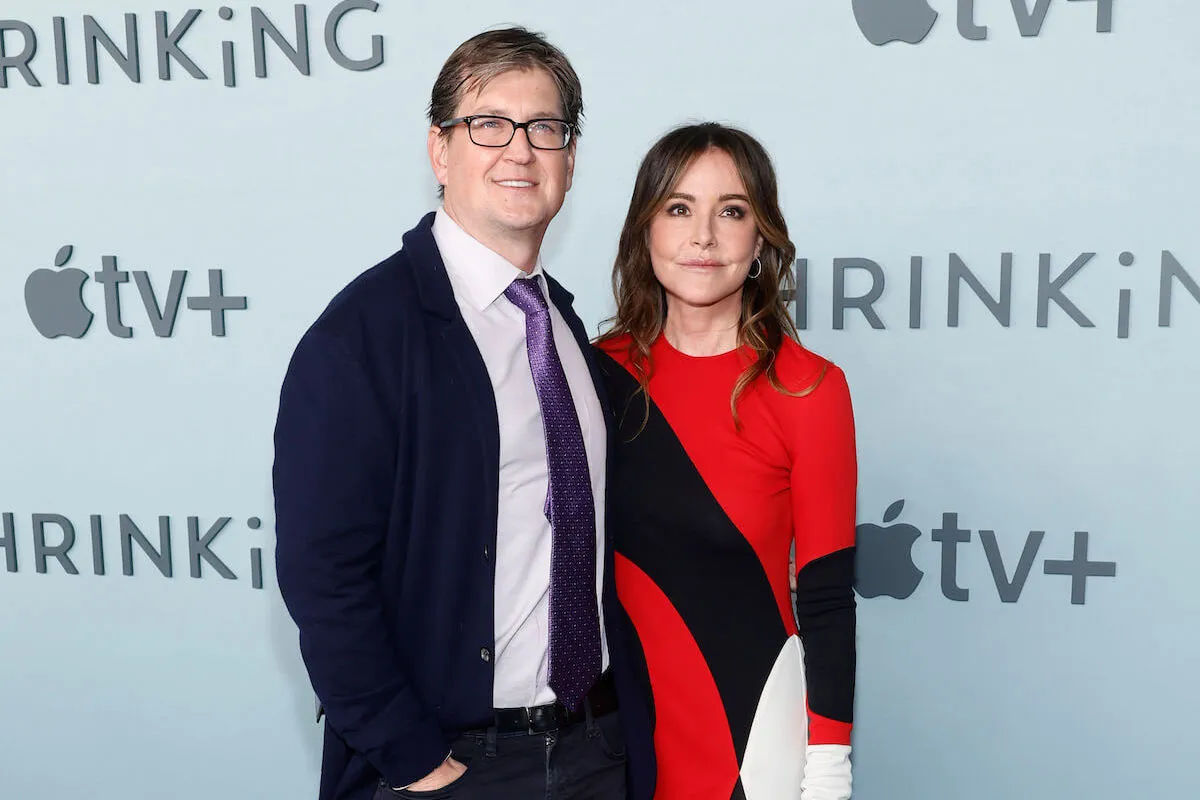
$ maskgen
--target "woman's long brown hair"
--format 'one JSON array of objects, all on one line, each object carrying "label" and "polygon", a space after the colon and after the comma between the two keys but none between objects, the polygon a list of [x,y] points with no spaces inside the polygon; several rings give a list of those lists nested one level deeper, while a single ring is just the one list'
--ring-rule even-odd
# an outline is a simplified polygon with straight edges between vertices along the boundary
[{"label": "woman's long brown hair", "polygon": [[649,243],[649,226],[696,157],[715,148],[731,156],[745,187],[763,245],[760,252],[761,272],[756,278],[748,278],[743,288],[738,335],[739,346],[749,346],[756,358],[741,374],[731,394],[730,406],[735,422],[740,425],[736,401],[749,385],[763,375],[774,389],[787,395],[804,395],[815,389],[825,371],[803,391],[792,391],[782,385],[776,370],[776,359],[786,337],[798,342],[798,334],[785,301],[796,288],[792,267],[796,253],[778,202],[777,179],[769,155],[758,141],[742,130],[713,122],[680,126],[668,132],[651,147],[641,164],[620,238],[612,278],[617,307],[608,330],[598,339],[601,343],[627,334],[630,338],[628,358],[646,400],[647,419],[649,411],[647,385],[653,370],[650,349],[663,330],[666,317],[666,293],[652,271]]}]

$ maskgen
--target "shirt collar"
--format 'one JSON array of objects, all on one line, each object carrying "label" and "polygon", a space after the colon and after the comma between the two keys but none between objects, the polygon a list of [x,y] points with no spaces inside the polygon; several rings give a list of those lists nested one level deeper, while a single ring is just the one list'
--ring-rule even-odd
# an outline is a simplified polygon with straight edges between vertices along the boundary
[{"label": "shirt collar", "polygon": [[478,311],[484,311],[500,297],[514,279],[530,277],[536,279],[543,294],[548,296],[540,254],[531,273],[527,274],[468,234],[441,208],[437,210],[433,226],[433,234],[447,270],[469,304]]}]

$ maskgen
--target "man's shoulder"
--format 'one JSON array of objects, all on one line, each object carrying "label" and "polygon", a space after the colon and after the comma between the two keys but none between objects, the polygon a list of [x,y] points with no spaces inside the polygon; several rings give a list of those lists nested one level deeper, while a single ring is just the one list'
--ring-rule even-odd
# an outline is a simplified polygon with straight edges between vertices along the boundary
[{"label": "man's shoulder", "polygon": [[411,264],[403,247],[384,259],[360,272],[332,297],[313,324],[314,328],[330,333],[342,330],[347,326],[355,326],[386,316],[395,316],[396,312],[417,304]]},{"label": "man's shoulder", "polygon": [[339,338],[349,335],[371,334],[380,330],[395,329],[420,312],[421,304],[418,270],[429,267],[430,249],[436,255],[436,247],[429,232],[428,216],[418,226],[405,234],[401,248],[358,274],[333,296],[311,326],[310,331]]}]

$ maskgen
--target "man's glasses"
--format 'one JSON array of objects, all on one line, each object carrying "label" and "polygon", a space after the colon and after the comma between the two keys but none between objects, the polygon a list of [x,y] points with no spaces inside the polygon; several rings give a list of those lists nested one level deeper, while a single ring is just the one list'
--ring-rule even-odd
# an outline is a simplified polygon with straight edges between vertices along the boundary
[{"label": "man's glasses", "polygon": [[471,115],[448,120],[440,123],[439,127],[445,129],[461,124],[466,124],[470,140],[477,145],[487,147],[505,147],[511,142],[517,129],[524,129],[531,147],[542,150],[562,150],[570,143],[573,128],[569,122],[559,119],[534,119],[519,123],[509,118],[497,116]]}]

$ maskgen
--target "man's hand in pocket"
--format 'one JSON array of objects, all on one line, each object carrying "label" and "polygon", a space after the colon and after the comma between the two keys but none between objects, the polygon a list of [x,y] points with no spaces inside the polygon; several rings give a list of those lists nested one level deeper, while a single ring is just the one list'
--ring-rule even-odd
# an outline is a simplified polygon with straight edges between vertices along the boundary
[{"label": "man's hand in pocket", "polygon": [[460,778],[466,771],[467,767],[452,757],[448,756],[433,772],[416,782],[401,788],[404,790],[418,792],[435,791],[449,785]]}]

